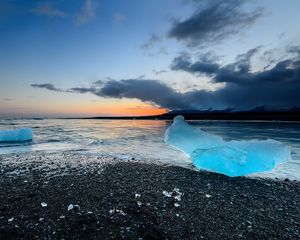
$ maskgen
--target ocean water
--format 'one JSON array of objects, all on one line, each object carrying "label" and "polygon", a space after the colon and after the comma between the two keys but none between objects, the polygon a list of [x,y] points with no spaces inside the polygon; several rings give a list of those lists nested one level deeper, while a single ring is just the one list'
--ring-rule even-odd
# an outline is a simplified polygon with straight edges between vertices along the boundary
[{"label": "ocean water", "polygon": [[[134,158],[143,161],[150,161],[185,167],[192,168],[192,164],[187,156],[164,143],[164,132],[171,123],[171,121],[156,120],[97,120],[53,119],[0,119],[0,130],[24,127],[29,127],[33,129],[33,134],[34,138],[32,142],[22,143],[0,143],[0,154],[5,154],[39,152],[48,153],[75,152],[81,154],[116,157],[120,159],[129,160]],[[292,150],[292,160],[279,166],[271,172],[258,174],[253,176],[277,178],[286,178],[300,180],[300,122],[289,122],[265,121],[261,122],[251,121],[190,121],[193,127],[200,128],[205,131],[222,136],[225,140],[274,139],[282,142],[290,146]]]}]

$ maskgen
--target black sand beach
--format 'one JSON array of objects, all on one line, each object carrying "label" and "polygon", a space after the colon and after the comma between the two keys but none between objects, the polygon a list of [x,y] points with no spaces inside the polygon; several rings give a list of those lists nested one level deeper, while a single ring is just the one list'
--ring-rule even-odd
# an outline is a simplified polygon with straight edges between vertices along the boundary
[{"label": "black sand beach", "polygon": [[[96,164],[74,167],[65,166],[52,174],[53,169],[47,168],[36,168],[36,164],[32,163],[17,167],[9,164],[0,164],[0,239],[181,239],[300,239],[300,183],[295,181],[285,181],[261,179],[252,179],[243,177],[231,178],[221,175],[212,173],[195,171],[184,168],[132,162],[117,162],[101,166]],[[16,170],[24,170],[22,174],[16,174]]]}]

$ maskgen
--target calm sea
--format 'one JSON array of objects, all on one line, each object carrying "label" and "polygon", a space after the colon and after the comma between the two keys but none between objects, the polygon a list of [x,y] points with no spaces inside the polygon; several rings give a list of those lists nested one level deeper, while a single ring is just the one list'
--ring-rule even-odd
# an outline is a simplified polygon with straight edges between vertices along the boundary
[{"label": "calm sea", "polygon": [[[158,161],[168,164],[190,168],[192,167],[190,160],[182,153],[172,148],[164,143],[164,133],[166,129],[171,123],[171,121],[154,120],[80,120],[46,119],[39,120],[29,119],[0,119],[0,129],[10,129],[22,127],[29,127],[33,129],[34,138],[32,142],[23,144],[0,144],[0,154],[25,153],[39,151],[46,153],[68,152],[76,152],[82,154],[91,154],[99,156],[111,156],[126,160],[129,159],[150,160],[154,162]],[[266,139],[271,138],[282,142],[290,146],[292,150],[292,160],[284,164],[279,165],[275,170],[269,173],[258,174],[258,176],[265,177],[272,177],[296,179],[300,180],[300,122],[295,123],[289,122],[278,122],[226,121],[191,121],[190,124],[205,131],[222,136],[225,140],[258,139]]]}]

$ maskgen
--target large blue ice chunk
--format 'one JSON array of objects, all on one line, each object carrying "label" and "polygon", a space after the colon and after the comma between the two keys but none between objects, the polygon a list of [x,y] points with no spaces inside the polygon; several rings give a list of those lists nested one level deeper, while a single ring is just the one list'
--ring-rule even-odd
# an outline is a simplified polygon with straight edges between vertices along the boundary
[{"label": "large blue ice chunk", "polygon": [[191,127],[184,119],[182,116],[176,116],[173,123],[168,129],[165,134],[165,142],[187,154],[191,159],[194,165],[199,169],[203,169],[220,173],[233,177],[236,176],[241,176],[258,172],[269,171],[276,167],[276,164],[282,163],[291,159],[291,151],[289,147],[277,141],[269,139],[264,141],[260,140],[240,141],[225,141],[219,136],[207,133],[205,131]]},{"label": "large blue ice chunk", "polygon": [[0,142],[19,142],[28,141],[32,140],[32,130],[29,128],[18,128],[20,129],[8,130],[0,130]]}]

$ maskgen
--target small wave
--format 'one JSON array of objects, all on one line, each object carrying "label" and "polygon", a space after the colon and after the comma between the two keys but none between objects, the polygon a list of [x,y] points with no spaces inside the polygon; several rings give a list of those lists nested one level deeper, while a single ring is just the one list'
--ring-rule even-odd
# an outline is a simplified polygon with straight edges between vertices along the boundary
[{"label": "small wave", "polygon": [[31,141],[21,141],[19,142],[3,142],[0,144],[0,148],[13,147],[24,146],[33,145],[33,142]]},{"label": "small wave", "polygon": [[65,151],[68,152],[87,152],[90,150],[86,148],[79,148],[77,149],[72,149]]},{"label": "small wave", "polygon": [[13,123],[1,122],[0,121],[0,125],[7,126],[14,126],[18,124]]},{"label": "small wave", "polygon": [[93,146],[97,145],[101,145],[105,143],[104,142],[103,140],[95,140],[93,141],[87,145]]},{"label": "small wave", "polygon": [[45,142],[46,143],[50,143],[61,142],[61,140],[59,139],[50,139]]}]

